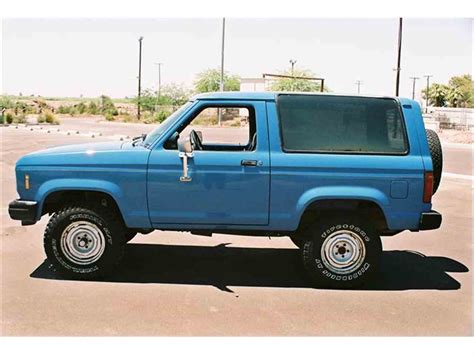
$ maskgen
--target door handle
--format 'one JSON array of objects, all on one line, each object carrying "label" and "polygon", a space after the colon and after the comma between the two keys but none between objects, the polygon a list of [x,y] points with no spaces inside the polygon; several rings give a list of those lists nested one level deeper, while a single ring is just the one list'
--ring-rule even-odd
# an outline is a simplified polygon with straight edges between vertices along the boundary
[{"label": "door handle", "polygon": [[241,163],[242,166],[250,166],[254,167],[257,166],[258,161],[256,160],[242,160]]}]

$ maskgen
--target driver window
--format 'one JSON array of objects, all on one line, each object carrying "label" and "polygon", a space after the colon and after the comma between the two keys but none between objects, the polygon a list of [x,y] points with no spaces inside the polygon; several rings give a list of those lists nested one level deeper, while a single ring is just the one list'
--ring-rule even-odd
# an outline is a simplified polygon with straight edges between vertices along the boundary
[{"label": "driver window", "polygon": [[256,143],[255,115],[252,107],[235,107],[228,106],[224,107],[207,107],[201,110],[183,130],[179,134],[180,137],[188,136],[194,130],[200,138],[202,145],[202,150],[243,151],[250,151],[255,149]]}]

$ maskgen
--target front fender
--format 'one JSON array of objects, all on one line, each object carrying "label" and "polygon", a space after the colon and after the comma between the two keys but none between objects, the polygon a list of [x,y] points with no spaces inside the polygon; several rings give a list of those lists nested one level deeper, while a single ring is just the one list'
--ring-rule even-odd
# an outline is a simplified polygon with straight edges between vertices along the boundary
[{"label": "front fender", "polygon": [[58,179],[49,180],[40,185],[36,193],[35,198],[39,205],[38,210],[37,221],[42,217],[43,204],[49,194],[59,191],[75,190],[94,191],[105,193],[111,196],[115,201],[127,226],[133,226],[138,225],[141,227],[150,227],[148,216],[144,216],[138,222],[137,218],[140,216],[135,216],[132,212],[127,210],[126,196],[120,186],[112,182],[98,179],[87,179],[64,178]]}]

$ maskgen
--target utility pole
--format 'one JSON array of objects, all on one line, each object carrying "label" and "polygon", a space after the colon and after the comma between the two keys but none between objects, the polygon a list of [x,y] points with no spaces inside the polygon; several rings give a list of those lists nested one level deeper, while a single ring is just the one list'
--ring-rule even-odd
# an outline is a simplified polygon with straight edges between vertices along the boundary
[{"label": "utility pole", "polygon": [[425,113],[428,113],[429,99],[429,85],[430,77],[434,76],[432,75],[424,75],[424,78],[425,76],[427,80],[426,91],[426,95],[425,93],[426,98],[426,102]]},{"label": "utility pole", "polygon": [[142,52],[142,43],[143,37],[141,36],[138,41],[139,41],[139,63],[138,82],[138,100],[137,115],[139,121],[141,116],[140,110],[141,102],[141,72]]},{"label": "utility pole", "polygon": [[294,67],[297,61],[297,60],[290,59],[289,62],[291,65],[291,75],[294,76]]},{"label": "utility pole", "polygon": [[396,79],[396,85],[395,96],[399,96],[400,77],[401,65],[401,58],[402,38],[402,29],[403,19],[399,17],[399,25],[398,44],[398,54],[397,67],[396,72],[397,70]]},{"label": "utility pole", "polygon": [[360,80],[358,80],[354,83],[356,84],[358,89],[357,90],[358,95],[360,95],[360,88],[362,84],[362,81]]},{"label": "utility pole", "polygon": [[163,63],[159,62],[155,63],[154,64],[158,66],[158,78],[157,95],[157,105],[158,107],[159,103],[161,95],[161,65],[163,65]]},{"label": "utility pole", "polygon": [[[225,17],[223,17],[222,22],[222,30],[221,51],[221,59],[220,86],[220,91],[223,92],[225,88],[224,85],[224,64],[225,34]],[[222,116],[222,111],[219,107],[218,110],[218,125],[221,126]]]},{"label": "utility pole", "polygon": [[412,96],[412,100],[416,99],[415,98],[415,92],[416,80],[420,79],[418,78],[420,77],[410,77],[411,80],[413,80]]},{"label": "utility pole", "polygon": [[[297,60],[290,59],[289,62],[291,65],[291,76],[294,78],[295,74],[294,76],[294,67],[297,61]],[[291,83],[291,86],[293,92],[294,90],[294,79],[293,79]]]}]

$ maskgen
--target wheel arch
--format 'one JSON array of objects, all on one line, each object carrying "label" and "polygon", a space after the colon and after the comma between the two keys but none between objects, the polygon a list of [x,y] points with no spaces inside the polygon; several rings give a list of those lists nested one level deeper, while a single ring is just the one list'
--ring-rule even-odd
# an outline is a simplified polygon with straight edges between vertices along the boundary
[{"label": "wheel arch", "polygon": [[376,229],[381,232],[388,230],[388,224],[387,215],[384,208],[388,203],[388,198],[379,190],[372,188],[351,187],[347,188],[338,187],[328,188],[317,188],[309,191],[300,198],[299,205],[299,214],[297,231],[302,231],[316,218],[320,217],[321,215],[343,211],[351,211],[364,217],[370,218],[373,222]]},{"label": "wheel arch", "polygon": [[71,202],[85,201],[92,202],[92,201],[111,206],[119,215],[121,219],[125,222],[124,214],[120,202],[123,196],[122,192],[118,186],[112,183],[98,180],[80,180],[80,184],[77,179],[62,179],[49,181],[39,187],[35,200],[39,202],[37,219],[39,220],[43,214],[55,212],[59,207]]}]

